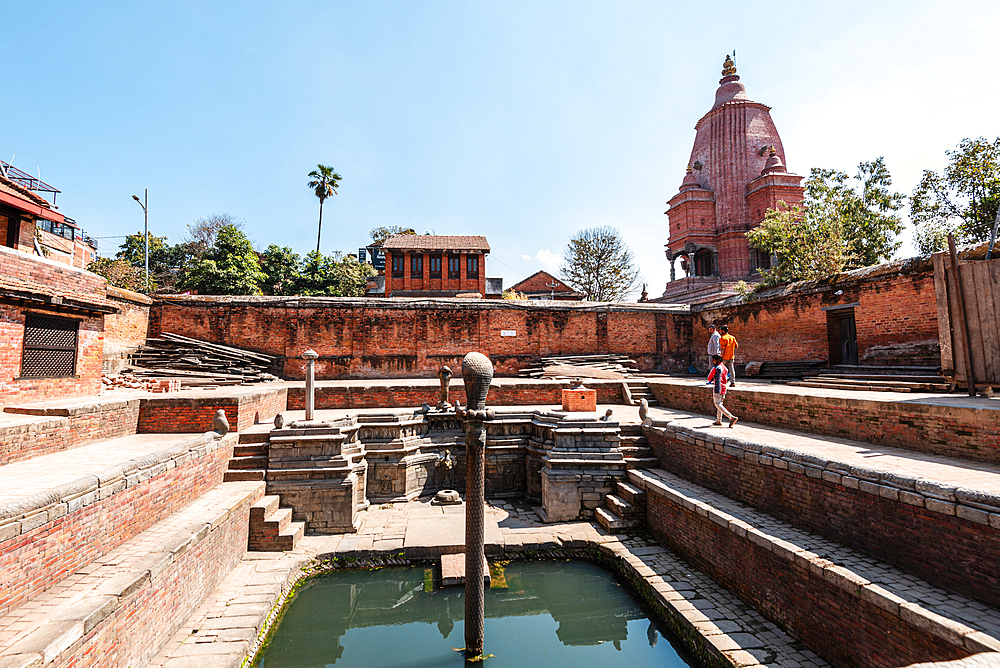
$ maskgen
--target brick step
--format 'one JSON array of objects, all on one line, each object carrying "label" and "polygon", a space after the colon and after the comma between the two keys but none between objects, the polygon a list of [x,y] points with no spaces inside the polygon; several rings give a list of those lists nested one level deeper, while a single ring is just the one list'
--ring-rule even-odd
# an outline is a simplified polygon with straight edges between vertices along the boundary
[{"label": "brick step", "polygon": [[659,459],[655,457],[625,457],[625,461],[628,469],[642,469],[657,468],[661,466]]},{"label": "brick step", "polygon": [[[869,620],[888,613],[894,626],[906,629],[904,633],[929,634],[938,642],[953,645],[958,653],[1000,651],[1000,610],[937,586],[858,551],[788,523],[663,470],[629,471],[629,484],[643,488],[657,508],[658,521],[648,527],[652,533],[678,548],[679,556],[704,564],[706,574],[725,579],[730,565],[727,554],[718,547],[726,544],[745,558],[781,574],[787,591],[774,591],[770,574],[761,572],[759,582],[746,581],[748,601],[782,615],[808,614],[813,603],[800,598],[799,591],[813,591],[813,596],[827,597],[831,594],[822,587],[833,587],[844,592],[836,600],[847,603],[828,624],[829,634],[836,636],[847,632],[846,619],[864,628]],[[702,531],[714,536],[711,547],[701,545],[695,536]],[[819,626],[810,642],[823,642],[826,632]],[[802,606],[797,614],[787,606]]]},{"label": "brick step", "polygon": [[280,497],[276,495],[266,495],[251,506],[250,513],[251,520],[256,521],[262,521],[277,511],[280,506]]},{"label": "brick step", "polygon": [[635,519],[640,514],[641,510],[634,505],[620,497],[614,494],[610,494],[606,496],[606,504],[608,509],[615,515],[623,519]]},{"label": "brick step", "polygon": [[239,444],[259,444],[266,443],[269,437],[270,431],[246,430],[239,433]]},{"label": "brick step", "polygon": [[224,482],[265,480],[266,476],[266,471],[262,469],[244,469],[240,470],[227,470],[224,474]]},{"label": "brick step", "polygon": [[[265,486],[260,482],[223,483],[192,499],[189,504],[132,537],[108,553],[100,555],[23,606],[11,610],[0,619],[0,624],[6,630],[0,644],[0,666],[68,665],[81,657],[95,656],[99,665],[135,665],[136,657],[154,655],[172,638],[171,623],[180,623],[206,599],[242,556],[245,546],[238,539],[241,519],[255,499],[263,495]],[[148,605],[151,599],[162,605]]]},{"label": "brick step", "polygon": [[304,533],[306,523],[292,521],[293,512],[291,508],[280,507],[280,497],[276,495],[267,495],[251,506],[249,524],[248,551],[286,551],[294,549],[295,545]]},{"label": "brick step", "polygon": [[642,489],[619,479],[616,483],[616,495],[634,505],[639,506],[645,506],[646,493]]},{"label": "brick step", "polygon": [[830,382],[800,381],[789,381],[787,385],[812,388],[835,389],[843,390],[860,391],[895,392],[908,393],[912,391],[910,387],[876,386],[867,384],[842,382],[838,383]]},{"label": "brick step", "polygon": [[268,457],[263,455],[258,456],[236,457],[230,458],[228,466],[229,470],[252,469],[265,469],[268,465]]},{"label": "brick step", "polygon": [[237,444],[234,448],[234,457],[255,456],[267,456],[268,451],[268,447],[266,443],[260,443],[258,444]]},{"label": "brick step", "polygon": [[644,447],[648,442],[646,435],[619,435],[619,439],[620,447]]},{"label": "brick step", "polygon": [[626,520],[615,515],[607,509],[602,507],[595,508],[595,519],[604,529],[610,533],[614,533],[623,532],[636,527],[639,523],[635,520]]}]

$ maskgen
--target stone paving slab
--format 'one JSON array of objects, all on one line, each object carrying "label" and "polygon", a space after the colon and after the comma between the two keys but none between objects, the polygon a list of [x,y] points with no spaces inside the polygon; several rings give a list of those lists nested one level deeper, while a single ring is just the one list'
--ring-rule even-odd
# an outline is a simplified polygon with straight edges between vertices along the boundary
[{"label": "stone paving slab", "polygon": [[0,502],[16,499],[57,487],[62,484],[71,482],[87,475],[95,475],[128,460],[192,440],[199,435],[187,433],[183,434],[139,434],[107,440],[0,466]]},{"label": "stone paving slab", "polygon": [[650,416],[656,425],[661,423],[685,428],[694,433],[702,432],[716,436],[737,438],[772,446],[792,449],[849,465],[896,472],[919,478],[942,482],[958,487],[968,487],[1000,494],[1000,465],[985,463],[889,446],[878,445],[836,437],[802,433],[786,429],[765,426],[742,420],[732,429],[712,426],[713,418],[678,410],[650,407]]}]

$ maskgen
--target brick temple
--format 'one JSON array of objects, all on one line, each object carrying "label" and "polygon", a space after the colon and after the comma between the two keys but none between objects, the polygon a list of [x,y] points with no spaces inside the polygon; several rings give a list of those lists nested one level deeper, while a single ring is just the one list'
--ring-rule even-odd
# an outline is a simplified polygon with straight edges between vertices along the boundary
[{"label": "brick temple", "polygon": [[[768,209],[778,208],[780,201],[789,206],[802,202],[802,177],[788,172],[782,143],[768,106],[751,100],[737,73],[734,61],[727,55],[712,109],[694,125],[697,132],[685,175],[678,191],[668,202],[669,232],[666,255],[671,265],[671,280],[658,301],[700,303],[735,294],[734,287],[739,280],[756,281],[759,269],[770,267],[770,258],[749,246],[745,233],[762,222]],[[678,277],[675,264],[679,257],[683,274]]]}]

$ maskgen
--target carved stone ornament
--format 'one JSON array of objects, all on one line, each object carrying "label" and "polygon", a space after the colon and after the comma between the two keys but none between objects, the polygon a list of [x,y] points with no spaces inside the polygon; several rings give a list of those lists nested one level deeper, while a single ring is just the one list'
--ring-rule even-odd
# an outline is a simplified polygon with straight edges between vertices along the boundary
[{"label": "carved stone ornament", "polygon": [[213,417],[212,424],[212,430],[224,436],[230,431],[230,426],[225,411],[222,409],[218,409]]},{"label": "carved stone ornament", "polygon": [[449,384],[453,374],[452,370],[447,366],[443,366],[437,374],[440,382],[439,401],[436,407],[439,410],[448,410],[452,407],[449,401]]}]

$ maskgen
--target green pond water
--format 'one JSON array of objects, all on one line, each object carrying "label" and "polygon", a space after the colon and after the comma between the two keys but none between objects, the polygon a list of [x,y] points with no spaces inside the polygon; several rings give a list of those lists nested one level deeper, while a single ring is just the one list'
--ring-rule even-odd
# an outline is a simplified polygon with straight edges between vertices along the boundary
[{"label": "green pond water", "polygon": [[[432,569],[419,567],[389,568],[371,571],[351,570],[315,577],[305,583],[292,601],[257,664],[263,668],[346,667],[431,668],[441,666],[463,667],[464,657],[453,649],[464,647],[464,599],[462,587],[441,588],[424,584]],[[494,656],[482,664],[489,668],[536,666],[700,666],[606,569],[583,561],[511,562],[505,572],[506,586],[488,588],[485,603],[485,652]]]}]

